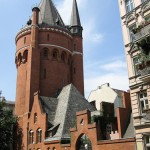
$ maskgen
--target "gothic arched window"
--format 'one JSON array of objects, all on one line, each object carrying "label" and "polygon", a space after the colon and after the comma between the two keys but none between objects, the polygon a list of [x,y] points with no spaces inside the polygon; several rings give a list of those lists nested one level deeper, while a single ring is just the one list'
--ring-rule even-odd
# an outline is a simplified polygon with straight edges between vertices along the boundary
[{"label": "gothic arched window", "polygon": [[29,144],[33,144],[34,140],[34,132],[35,131],[31,130],[29,132]]},{"label": "gothic arched window", "polygon": [[23,54],[23,61],[24,63],[27,62],[28,58],[28,50],[25,50]]},{"label": "gothic arched window", "polygon": [[19,53],[18,58],[18,64],[20,65],[22,61],[22,57],[21,53]]},{"label": "gothic arched window", "polygon": [[37,143],[41,143],[42,141],[42,129],[39,128],[37,131]]},{"label": "gothic arched window", "polygon": [[43,58],[46,59],[48,58],[48,50],[49,49],[45,48],[43,50]]},{"label": "gothic arched window", "polygon": [[52,55],[53,59],[57,59],[58,57],[58,52],[55,48],[55,50],[53,50]]},{"label": "gothic arched window", "polygon": [[61,59],[64,63],[66,59],[66,53],[64,52],[63,51],[61,55]]}]

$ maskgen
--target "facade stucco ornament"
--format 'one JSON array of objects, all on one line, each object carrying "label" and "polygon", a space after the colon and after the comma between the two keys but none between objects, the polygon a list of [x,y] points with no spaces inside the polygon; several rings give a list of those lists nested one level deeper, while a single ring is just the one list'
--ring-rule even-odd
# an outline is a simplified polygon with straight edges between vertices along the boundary
[{"label": "facade stucco ornament", "polygon": [[145,2],[142,6],[141,11],[141,15],[144,16],[144,12],[145,12],[150,9],[150,2],[146,3]]},{"label": "facade stucco ornament", "polygon": [[148,110],[147,112],[146,110],[144,117],[142,117],[146,120],[150,121],[150,110]]},{"label": "facade stucco ornament", "polygon": [[137,18],[137,17],[134,11],[133,12],[127,15],[125,19],[127,25],[129,25],[127,24],[133,20],[135,20],[136,22]]}]

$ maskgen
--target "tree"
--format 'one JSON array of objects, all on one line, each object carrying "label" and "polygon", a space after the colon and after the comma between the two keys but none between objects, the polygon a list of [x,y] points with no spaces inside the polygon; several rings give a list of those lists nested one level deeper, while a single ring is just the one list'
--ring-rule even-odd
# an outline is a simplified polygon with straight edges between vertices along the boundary
[{"label": "tree", "polygon": [[13,115],[13,111],[5,107],[5,100],[1,100],[0,103],[0,150],[10,150],[13,143],[13,138],[14,134],[13,130],[14,132],[14,127],[17,126],[17,118]]}]

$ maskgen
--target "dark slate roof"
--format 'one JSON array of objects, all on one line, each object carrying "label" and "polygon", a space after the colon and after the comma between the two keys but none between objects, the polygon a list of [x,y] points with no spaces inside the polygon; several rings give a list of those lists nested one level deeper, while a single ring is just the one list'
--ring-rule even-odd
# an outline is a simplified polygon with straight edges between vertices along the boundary
[{"label": "dark slate roof", "polygon": [[51,1],[53,0],[41,0],[39,7],[40,8],[39,19],[39,24],[55,25],[64,26],[65,26],[62,19],[61,18],[53,2]]},{"label": "dark slate roof", "polygon": [[56,98],[50,98],[41,96],[40,99],[42,107],[44,111],[44,112],[48,114],[48,119],[49,123],[53,124],[53,122],[55,115],[58,102],[58,99]]},{"label": "dark slate roof", "polygon": [[[54,26],[60,26],[64,28],[66,28],[64,23],[54,4],[52,1],[53,0],[41,0],[41,1],[38,7],[39,7],[40,10],[39,15],[39,25]],[[30,24],[28,24],[29,20],[27,23],[25,26],[26,27],[30,26]],[[31,18],[30,20],[32,20],[32,16]]]},{"label": "dark slate roof", "polygon": [[127,129],[123,137],[124,138],[130,138],[135,137],[135,132],[133,124],[133,117],[131,112],[129,123],[127,127]]},{"label": "dark slate roof", "polygon": [[72,10],[71,21],[70,25],[73,26],[81,26],[80,19],[79,15],[78,8],[76,0],[73,0],[73,5]]},{"label": "dark slate roof", "polygon": [[40,97],[43,108],[48,115],[48,117],[50,121],[51,122],[53,127],[52,126],[49,130],[48,128],[49,131],[53,129],[54,126],[55,130],[56,125],[58,127],[56,132],[54,136],[53,137],[49,137],[46,141],[59,140],[67,138],[67,139],[70,138],[70,133],[69,129],[72,127],[75,127],[76,119],[76,112],[81,111],[87,109],[91,111],[95,111],[95,109],[79,92],[72,84],[69,85],[64,87],[57,98],[52,98]]}]

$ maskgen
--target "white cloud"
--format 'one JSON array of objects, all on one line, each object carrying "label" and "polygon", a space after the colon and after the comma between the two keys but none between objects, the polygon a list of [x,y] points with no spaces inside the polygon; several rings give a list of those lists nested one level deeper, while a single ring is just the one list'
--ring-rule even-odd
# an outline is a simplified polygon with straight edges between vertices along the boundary
[{"label": "white cloud", "polygon": [[99,67],[101,68],[107,71],[113,70],[111,71],[117,71],[119,69],[127,69],[126,66],[127,68],[126,62],[121,60],[114,60],[116,61],[110,62]]}]

